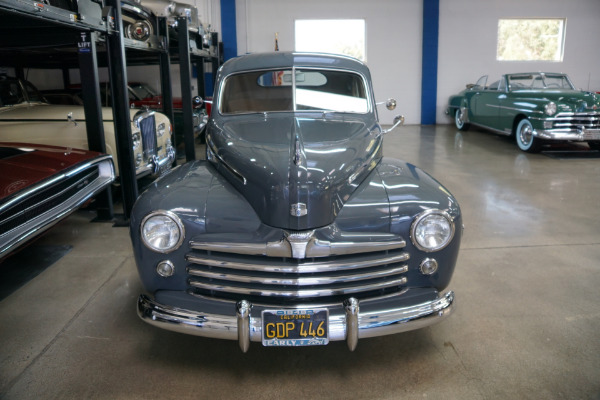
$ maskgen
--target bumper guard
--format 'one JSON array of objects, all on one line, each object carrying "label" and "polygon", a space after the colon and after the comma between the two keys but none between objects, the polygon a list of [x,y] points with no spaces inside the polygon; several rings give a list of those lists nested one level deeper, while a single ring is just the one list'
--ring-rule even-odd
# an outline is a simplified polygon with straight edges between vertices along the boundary
[{"label": "bumper guard", "polygon": [[[351,352],[355,349],[359,338],[373,337],[403,332],[421,328],[440,322],[454,311],[455,292],[450,291],[433,300],[404,307],[383,309],[361,313],[359,301],[354,298],[347,299],[343,305],[344,313],[339,315],[330,314],[329,327],[329,341],[345,340]],[[233,340],[237,340],[243,353],[248,350],[251,341],[262,342],[262,326],[260,317],[251,317],[252,304],[245,300],[238,302],[230,315],[204,313],[162,305],[143,294],[138,297],[137,312],[140,318],[150,324],[168,330],[199,336]]]}]

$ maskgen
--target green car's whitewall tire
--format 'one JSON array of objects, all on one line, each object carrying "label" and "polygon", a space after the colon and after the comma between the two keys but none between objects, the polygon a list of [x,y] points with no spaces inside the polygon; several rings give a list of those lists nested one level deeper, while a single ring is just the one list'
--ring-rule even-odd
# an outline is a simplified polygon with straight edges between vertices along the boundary
[{"label": "green car's whitewall tire", "polygon": [[532,153],[536,153],[540,151],[541,147],[541,140],[533,135],[534,130],[533,127],[529,120],[525,118],[520,121],[517,126],[515,134],[518,147],[523,151]]},{"label": "green car's whitewall tire", "polygon": [[454,119],[456,128],[461,131],[465,131],[469,129],[470,125],[469,123],[465,122],[466,117],[465,113],[467,112],[465,108],[460,107],[456,110]]}]

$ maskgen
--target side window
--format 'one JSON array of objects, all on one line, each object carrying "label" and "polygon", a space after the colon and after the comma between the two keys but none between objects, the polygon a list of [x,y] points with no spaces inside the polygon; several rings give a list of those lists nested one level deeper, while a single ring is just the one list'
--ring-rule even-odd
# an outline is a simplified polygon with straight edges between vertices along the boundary
[{"label": "side window", "polygon": [[506,80],[504,76],[503,75],[499,81],[498,89],[499,90],[497,91],[506,92],[507,87],[506,86]]},{"label": "side window", "polygon": [[44,101],[43,97],[41,95],[33,85],[28,82],[24,82],[24,85],[27,92],[27,96],[30,102],[40,102]]},{"label": "side window", "polygon": [[479,78],[479,79],[473,88],[477,90],[479,90],[484,89],[487,82],[488,76],[486,75]]}]

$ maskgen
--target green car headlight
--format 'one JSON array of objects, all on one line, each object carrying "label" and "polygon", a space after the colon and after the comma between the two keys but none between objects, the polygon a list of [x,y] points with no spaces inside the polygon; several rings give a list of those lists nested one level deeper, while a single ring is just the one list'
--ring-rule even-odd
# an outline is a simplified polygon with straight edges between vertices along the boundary
[{"label": "green car headlight", "polygon": [[178,216],[169,211],[155,211],[146,216],[142,221],[141,226],[141,237],[144,244],[152,250],[162,253],[169,253],[179,248],[183,242],[185,235],[184,227]]},{"label": "green car headlight", "polygon": [[416,216],[411,226],[410,234],[412,243],[420,250],[428,252],[438,251],[446,247],[454,237],[455,227],[452,217],[447,212],[435,209],[431,209],[423,212]]},{"label": "green car headlight", "polygon": [[544,110],[545,108],[545,113],[549,116],[551,116],[555,114],[557,110],[557,105],[553,102],[549,102],[551,103],[546,104]]}]

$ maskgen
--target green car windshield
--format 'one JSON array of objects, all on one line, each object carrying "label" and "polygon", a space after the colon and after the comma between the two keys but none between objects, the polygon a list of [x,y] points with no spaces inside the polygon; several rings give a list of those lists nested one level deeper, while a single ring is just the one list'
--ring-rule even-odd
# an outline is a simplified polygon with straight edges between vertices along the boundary
[{"label": "green car windshield", "polygon": [[512,90],[527,89],[561,89],[574,90],[574,87],[567,76],[563,74],[553,74],[536,73],[532,74],[515,74],[507,76],[510,89]]},{"label": "green car windshield", "polygon": [[222,114],[233,114],[300,111],[324,111],[358,113],[368,113],[369,107],[366,85],[363,78],[355,73],[331,70],[293,69],[282,70],[256,71],[231,75],[225,81],[221,92],[219,109]]}]

